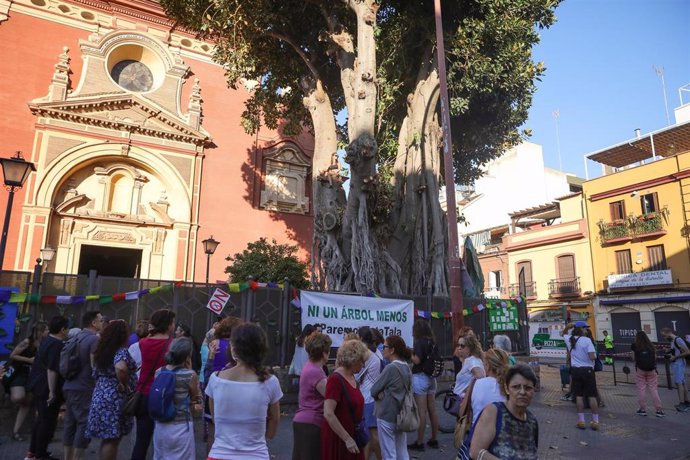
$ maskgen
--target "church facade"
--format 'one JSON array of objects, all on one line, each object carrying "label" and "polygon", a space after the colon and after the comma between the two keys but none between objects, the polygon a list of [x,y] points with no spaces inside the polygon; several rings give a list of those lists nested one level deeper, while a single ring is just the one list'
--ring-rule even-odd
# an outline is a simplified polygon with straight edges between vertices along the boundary
[{"label": "church facade", "polygon": [[[19,151],[38,168],[15,197],[3,270],[30,270],[43,247],[57,250],[48,270],[60,273],[85,273],[94,268],[102,275],[201,281],[206,277],[206,256],[201,241],[212,236],[221,243],[211,260],[210,280],[224,279],[225,256],[239,252],[261,236],[300,246],[303,258],[307,255],[312,235],[311,182],[312,138],[307,134],[292,138],[264,128],[256,135],[246,135],[239,121],[252,84],[229,90],[222,67],[212,61],[213,45],[175,27],[156,2],[141,0],[0,0],[0,137],[3,141],[0,155],[8,157]],[[4,209],[8,194],[1,193],[0,209]]]}]

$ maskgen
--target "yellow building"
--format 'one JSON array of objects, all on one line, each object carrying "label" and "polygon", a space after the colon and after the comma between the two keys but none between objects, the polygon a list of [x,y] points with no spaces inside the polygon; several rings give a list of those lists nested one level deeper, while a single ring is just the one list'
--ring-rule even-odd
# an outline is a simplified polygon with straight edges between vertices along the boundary
[{"label": "yellow building", "polygon": [[[595,305],[597,327],[599,331],[609,329],[616,343],[631,343],[637,331],[644,330],[652,340],[659,340],[658,332],[663,327],[672,327],[681,335],[690,333],[690,255],[688,248],[690,231],[690,122],[684,122],[590,154],[586,157],[603,165],[604,176],[584,182],[583,188],[588,218],[595,288],[598,295]],[[690,111],[690,104],[678,110],[676,116],[681,119],[684,111]]]},{"label": "yellow building", "polygon": [[559,199],[553,203],[517,212],[511,214],[512,223],[511,234],[502,239],[508,256],[509,276],[509,292],[511,296],[523,295],[526,299],[529,312],[531,355],[565,357],[565,346],[560,337],[560,332],[564,326],[566,317],[572,320],[589,319],[593,312],[591,297],[594,290],[589,239],[589,231],[586,221],[582,193],[577,192]]}]

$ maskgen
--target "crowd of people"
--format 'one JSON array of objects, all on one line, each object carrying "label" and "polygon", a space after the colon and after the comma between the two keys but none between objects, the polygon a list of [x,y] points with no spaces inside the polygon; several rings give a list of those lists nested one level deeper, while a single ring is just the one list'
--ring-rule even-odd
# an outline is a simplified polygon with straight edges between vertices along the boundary
[{"label": "crowd of people", "polygon": [[[148,320],[138,321],[133,333],[125,320],[107,320],[97,311],[88,311],[81,318],[81,328],[69,328],[69,318],[55,315],[48,323],[36,322],[27,338],[17,344],[10,355],[11,379],[8,384],[11,400],[18,408],[12,434],[15,441],[25,441],[20,431],[32,407],[36,410],[26,458],[38,460],[56,459],[77,460],[86,458],[85,452],[94,438],[100,440],[99,458],[105,460],[125,459],[144,460],[152,447],[154,460],[196,458],[194,419],[204,413],[206,449],[209,459],[268,458],[266,440],[275,434],[280,414],[279,402],[283,395],[278,381],[262,363],[269,348],[265,333],[259,326],[229,317],[219,320],[206,335],[202,346],[198,347],[188,326],[177,322],[175,313],[167,308],[154,312]],[[62,455],[48,453],[48,445],[55,436],[59,414],[63,409]],[[120,440],[134,430],[135,441],[131,453],[120,451]],[[1,366],[0,374],[6,374],[5,366]]]},{"label": "crowd of people", "polygon": [[[177,322],[174,310],[162,309],[136,324],[133,332],[126,320],[107,320],[97,311],[87,311],[81,319],[81,329],[70,328],[68,319],[60,315],[34,325],[27,337],[14,347],[10,359],[13,371],[8,393],[18,409],[12,433],[15,441],[26,441],[20,432],[32,407],[36,411],[26,458],[38,460],[59,458],[47,451],[55,434],[59,412],[64,406],[63,459],[82,460],[92,439],[100,439],[99,458],[144,460],[151,448],[154,459],[196,459],[195,418],[202,416],[207,459],[269,459],[266,441],[275,435],[280,417],[281,384],[264,364],[269,342],[260,326],[231,317],[217,319],[199,347],[187,325]],[[409,459],[409,452],[439,448],[436,403],[437,385],[433,362],[437,347],[429,322],[418,317],[414,322],[412,347],[396,334],[384,338],[376,328],[366,326],[346,335],[338,348],[333,371],[327,366],[334,340],[314,325],[306,325],[298,338],[289,373],[298,377],[298,406],[293,419],[293,460]],[[509,337],[497,333],[490,348],[485,351],[471,328],[465,327],[456,335],[454,355],[457,364],[453,394],[458,416],[455,438],[458,459],[537,458],[540,424],[528,409],[539,382],[531,367],[514,362]],[[576,403],[577,428],[586,429],[585,407],[591,411],[590,429],[599,430],[598,408],[603,404],[597,390],[595,369],[598,352],[586,322],[568,324],[564,330],[570,374],[570,389]],[[657,350],[642,330],[631,347],[635,362],[640,416],[647,416],[647,392],[651,395],[656,417],[664,417],[657,389]],[[660,334],[670,342],[669,358],[679,397],[678,412],[690,410],[685,375],[685,359],[690,353],[685,341],[666,328]],[[120,441],[134,431],[133,451],[121,452]],[[412,401],[416,431],[401,428],[409,424],[408,401]],[[427,439],[427,421],[431,428]]]}]

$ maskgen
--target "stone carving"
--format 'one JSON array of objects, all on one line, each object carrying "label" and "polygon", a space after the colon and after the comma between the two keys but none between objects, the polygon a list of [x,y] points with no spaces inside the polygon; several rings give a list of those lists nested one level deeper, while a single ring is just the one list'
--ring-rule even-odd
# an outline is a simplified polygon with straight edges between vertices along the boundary
[{"label": "stone carving", "polygon": [[269,210],[302,214],[306,214],[309,210],[309,199],[306,195],[306,183],[308,175],[309,163],[305,156],[294,147],[283,147],[282,149],[270,153],[264,156],[265,166],[265,175],[264,188],[261,192],[260,201],[260,207]]},{"label": "stone carving", "polygon": [[66,100],[68,87],[70,82],[69,75],[71,72],[69,64],[70,60],[68,55],[69,49],[66,45],[63,49],[63,53],[58,56],[58,63],[54,65],[55,70],[51,82],[49,89],[48,98],[49,101],[62,101]]},{"label": "stone carving", "polygon": [[136,243],[136,240],[131,234],[111,231],[99,231],[94,234],[92,239],[100,241],[110,241],[126,243]]},{"label": "stone carving", "polygon": [[63,218],[60,223],[60,231],[59,244],[63,246],[69,245],[70,241],[71,234],[73,230],[74,224],[74,219],[67,218]]}]

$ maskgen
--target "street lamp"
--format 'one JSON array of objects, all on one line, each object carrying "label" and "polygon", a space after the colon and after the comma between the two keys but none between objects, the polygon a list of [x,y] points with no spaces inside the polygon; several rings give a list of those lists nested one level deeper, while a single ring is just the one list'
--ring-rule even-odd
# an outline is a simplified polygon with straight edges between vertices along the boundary
[{"label": "street lamp", "polygon": [[204,251],[207,256],[206,277],[206,284],[210,283],[209,282],[210,256],[215,253],[217,246],[221,243],[215,240],[211,234],[211,237],[202,241],[204,247]]},{"label": "street lamp", "polygon": [[17,151],[15,156],[10,158],[0,158],[0,163],[3,173],[5,186],[9,194],[2,234],[0,241],[0,269],[2,269],[7,241],[8,232],[13,201],[15,191],[21,189],[29,174],[37,169],[33,163],[25,161],[20,151]]},{"label": "street lamp", "polygon": [[52,261],[56,253],[56,250],[50,246],[46,246],[46,247],[40,250],[42,260],[45,262],[45,267],[44,271],[47,272],[49,263]]}]

